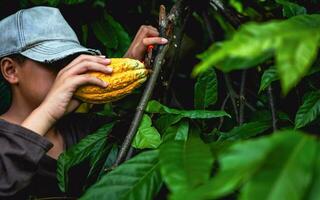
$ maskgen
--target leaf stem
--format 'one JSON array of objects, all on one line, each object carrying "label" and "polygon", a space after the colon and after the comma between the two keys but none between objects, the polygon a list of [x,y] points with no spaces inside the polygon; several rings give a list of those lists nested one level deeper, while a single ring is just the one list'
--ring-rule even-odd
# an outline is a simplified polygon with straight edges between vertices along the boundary
[{"label": "leaf stem", "polygon": [[242,125],[244,121],[244,107],[245,103],[246,99],[245,101],[244,91],[246,79],[246,75],[247,71],[245,70],[243,70],[241,76],[241,81],[240,92],[239,105],[240,103],[239,108],[239,125]]},{"label": "leaf stem", "polygon": [[277,129],[277,122],[275,108],[273,95],[272,91],[272,87],[270,84],[268,88],[269,103],[271,111],[272,117],[273,132],[274,131],[278,130]]}]

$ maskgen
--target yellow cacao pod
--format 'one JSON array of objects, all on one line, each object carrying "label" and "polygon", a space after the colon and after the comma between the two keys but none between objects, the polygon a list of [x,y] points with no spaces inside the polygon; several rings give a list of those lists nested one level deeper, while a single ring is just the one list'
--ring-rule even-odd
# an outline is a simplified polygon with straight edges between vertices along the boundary
[{"label": "yellow cacao pod", "polygon": [[112,102],[118,100],[123,97],[131,93],[135,89],[141,85],[147,79],[148,71],[145,67],[143,63],[137,60],[128,58],[112,58],[110,66],[113,70],[110,75],[99,72],[89,72],[90,75],[97,77],[102,80],[108,83],[108,86],[105,88],[93,85],[87,85],[79,87],[75,93],[75,97],[85,102],[97,104],[102,103]]}]

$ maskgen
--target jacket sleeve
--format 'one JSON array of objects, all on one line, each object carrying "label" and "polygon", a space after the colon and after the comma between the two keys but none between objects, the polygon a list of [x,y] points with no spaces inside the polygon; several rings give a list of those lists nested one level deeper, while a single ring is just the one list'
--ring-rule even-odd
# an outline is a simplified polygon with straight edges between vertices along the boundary
[{"label": "jacket sleeve", "polygon": [[8,197],[13,195],[24,188],[29,185],[31,180],[37,169],[40,160],[53,145],[47,140],[45,138],[30,130],[18,125],[16,125],[0,119],[0,200],[2,196],[3,197]]}]

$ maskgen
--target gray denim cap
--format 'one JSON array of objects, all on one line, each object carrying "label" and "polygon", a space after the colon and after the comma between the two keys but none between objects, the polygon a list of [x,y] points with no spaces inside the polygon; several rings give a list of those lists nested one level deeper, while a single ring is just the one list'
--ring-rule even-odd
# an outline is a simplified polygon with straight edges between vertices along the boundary
[{"label": "gray denim cap", "polygon": [[81,53],[95,55],[99,55],[100,51],[92,49],[86,48],[80,45],[79,41],[75,33],[66,21],[58,9],[50,7],[39,6],[28,9],[21,10],[14,14],[7,17],[0,21],[0,58],[3,57],[14,54],[21,54],[26,57],[39,62],[50,63],[74,54]]}]

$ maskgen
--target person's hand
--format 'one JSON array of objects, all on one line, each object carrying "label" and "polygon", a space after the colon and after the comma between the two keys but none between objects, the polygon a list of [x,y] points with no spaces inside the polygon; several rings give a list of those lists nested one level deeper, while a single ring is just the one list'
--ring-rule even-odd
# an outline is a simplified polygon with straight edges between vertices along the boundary
[{"label": "person's hand", "polygon": [[[75,59],[69,64],[65,67],[59,71],[53,84],[45,99],[35,111],[24,121],[22,125],[42,135],[60,118],[64,115],[72,111],[78,107],[80,103],[79,101],[72,98],[74,93],[79,86],[86,84],[93,84],[102,87],[107,87],[107,83],[98,78],[89,75],[84,73],[90,71],[96,71],[108,74],[112,73],[112,69],[106,65],[110,64],[110,60],[97,56],[81,55]],[[35,122],[39,122],[36,125]]]},{"label": "person's hand", "polygon": [[159,33],[157,29],[151,26],[142,25],[138,31],[133,41],[127,51],[123,57],[134,58],[134,59],[143,60],[148,46],[150,45],[165,44],[169,41],[168,40],[159,36]]}]

